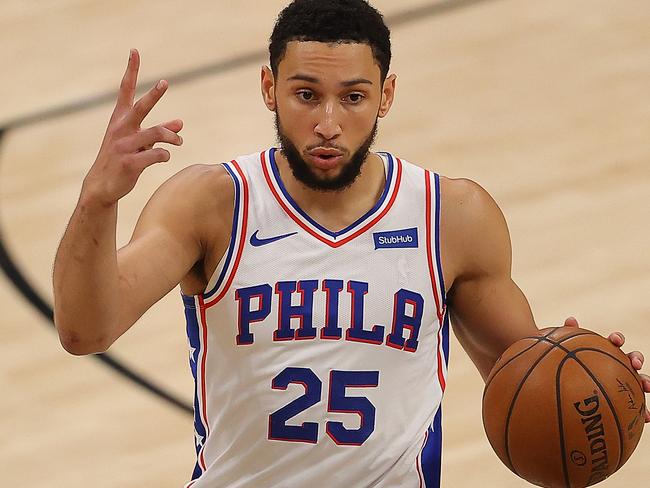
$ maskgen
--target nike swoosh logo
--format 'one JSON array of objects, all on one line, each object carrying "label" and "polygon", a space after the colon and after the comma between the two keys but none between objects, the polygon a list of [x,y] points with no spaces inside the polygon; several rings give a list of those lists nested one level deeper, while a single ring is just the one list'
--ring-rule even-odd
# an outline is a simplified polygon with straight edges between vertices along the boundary
[{"label": "nike swoosh logo", "polygon": [[286,234],[271,237],[267,238],[259,238],[258,235],[259,230],[257,230],[250,236],[250,244],[256,247],[263,246],[277,241],[297,234],[297,232],[294,232]]}]

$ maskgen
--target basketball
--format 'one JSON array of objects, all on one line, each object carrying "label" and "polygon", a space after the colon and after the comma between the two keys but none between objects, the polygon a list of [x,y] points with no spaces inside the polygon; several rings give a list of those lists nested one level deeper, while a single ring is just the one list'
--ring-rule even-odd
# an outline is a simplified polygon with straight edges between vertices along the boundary
[{"label": "basketball", "polygon": [[495,364],[486,382],[483,399],[483,423],[489,442],[503,463],[517,475],[536,485],[546,487],[586,487],[602,481],[615,472],[627,461],[639,442],[644,424],[645,399],[639,376],[630,366],[628,357],[607,339],[584,328],[558,327],[540,330],[539,335],[522,339],[507,349]]}]

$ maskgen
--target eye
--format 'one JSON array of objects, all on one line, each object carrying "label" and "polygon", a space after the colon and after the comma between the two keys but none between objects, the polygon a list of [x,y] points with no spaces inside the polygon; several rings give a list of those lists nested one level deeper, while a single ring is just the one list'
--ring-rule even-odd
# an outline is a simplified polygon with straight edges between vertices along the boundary
[{"label": "eye", "polygon": [[308,90],[301,90],[297,92],[297,94],[298,98],[302,101],[309,102],[314,100],[314,93]]},{"label": "eye", "polygon": [[363,94],[357,93],[351,93],[345,97],[350,103],[355,104],[359,103],[360,102],[365,98]]}]

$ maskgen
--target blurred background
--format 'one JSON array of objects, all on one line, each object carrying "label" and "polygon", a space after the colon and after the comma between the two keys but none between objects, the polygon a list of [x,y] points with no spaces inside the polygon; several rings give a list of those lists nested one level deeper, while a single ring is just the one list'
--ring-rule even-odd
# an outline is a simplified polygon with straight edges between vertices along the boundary
[{"label": "blurred background", "polygon": [[[142,59],[140,82],[145,90],[161,77],[171,81],[168,93],[147,119],[148,126],[176,117],[184,119],[184,147],[172,150],[172,161],[147,169],[133,192],[120,202],[118,240],[126,244],[145,201],[164,180],[191,163],[216,163],[275,145],[272,118],[260,99],[259,77],[274,19],[287,1],[49,0],[2,0],[0,11],[0,185],[0,238],[5,251],[0,258],[5,273],[0,279],[0,486],[43,487],[177,487],[188,481],[195,461],[191,414],[138,385],[94,357],[72,357],[62,349],[47,317],[47,304],[52,302],[51,277],[54,253],[78,198],[81,182],[97,153],[131,47],[139,48]],[[382,123],[376,147],[448,176],[474,178],[498,201],[509,223],[514,251],[514,277],[529,298],[539,326],[560,325],[567,316],[575,315],[583,326],[604,334],[621,329],[627,336],[626,350],[638,349],[650,354],[648,293],[650,289],[650,55],[650,4],[645,0],[567,0],[373,1],[392,27],[394,60],[391,71],[398,75],[396,102]],[[483,382],[462,349],[453,339],[445,411],[444,488],[526,486],[500,463],[483,434],[480,411]],[[177,289],[159,303],[110,349],[111,359],[189,406],[192,392],[181,300]],[[602,487],[646,486],[650,440],[646,434],[632,459]]]}]

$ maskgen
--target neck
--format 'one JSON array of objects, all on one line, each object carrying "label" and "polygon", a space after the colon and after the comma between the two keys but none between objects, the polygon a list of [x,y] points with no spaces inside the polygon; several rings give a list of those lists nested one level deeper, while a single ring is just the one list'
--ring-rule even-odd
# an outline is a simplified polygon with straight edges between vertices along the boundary
[{"label": "neck", "polygon": [[381,196],[385,186],[385,174],[383,160],[378,154],[369,153],[356,180],[348,187],[340,191],[320,191],[311,189],[295,178],[284,155],[279,151],[275,151],[275,160],[284,186],[300,208],[325,227],[333,231],[337,231],[346,227],[354,222],[372,208]]}]

